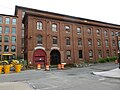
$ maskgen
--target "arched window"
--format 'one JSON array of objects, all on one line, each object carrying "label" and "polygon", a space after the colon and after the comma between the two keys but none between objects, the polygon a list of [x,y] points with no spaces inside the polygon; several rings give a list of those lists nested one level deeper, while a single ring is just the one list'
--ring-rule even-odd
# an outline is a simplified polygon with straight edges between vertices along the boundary
[{"label": "arched window", "polygon": [[81,34],[81,28],[78,27],[77,30],[77,34]]},{"label": "arched window", "polygon": [[91,50],[89,50],[89,58],[92,58],[93,56],[93,51]]},{"label": "arched window", "polygon": [[57,31],[57,25],[56,24],[52,24],[52,31],[55,32]]},{"label": "arched window", "polygon": [[42,30],[43,28],[43,23],[39,21],[37,23],[37,30]]},{"label": "arched window", "polygon": [[88,27],[87,31],[90,36],[92,34],[92,30],[89,28]]},{"label": "arched window", "polygon": [[100,30],[98,29],[96,31],[98,37],[100,34]]},{"label": "arched window", "polygon": [[38,46],[40,44],[42,44],[42,37],[43,39],[42,35],[38,35],[37,38],[37,42]]},{"label": "arched window", "polygon": [[69,26],[65,26],[66,33],[69,33],[70,31],[70,27]]}]

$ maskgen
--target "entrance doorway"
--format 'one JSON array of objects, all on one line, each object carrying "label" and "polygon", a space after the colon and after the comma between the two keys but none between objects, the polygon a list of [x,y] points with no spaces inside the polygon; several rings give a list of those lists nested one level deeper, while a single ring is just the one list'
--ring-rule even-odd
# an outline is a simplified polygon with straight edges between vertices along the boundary
[{"label": "entrance doorway", "polygon": [[33,58],[34,65],[41,64],[43,67],[45,65],[46,61],[46,55],[45,51],[41,49],[36,49],[38,50],[34,51]]},{"label": "entrance doorway", "polygon": [[50,54],[50,64],[53,65],[57,65],[61,63],[60,54],[61,53],[57,50],[52,50]]}]

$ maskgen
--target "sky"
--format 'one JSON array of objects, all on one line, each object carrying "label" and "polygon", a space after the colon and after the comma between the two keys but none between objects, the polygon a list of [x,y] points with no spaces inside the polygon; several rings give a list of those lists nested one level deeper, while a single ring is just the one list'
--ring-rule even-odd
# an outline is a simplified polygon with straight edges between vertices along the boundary
[{"label": "sky", "polygon": [[83,18],[94,20],[110,23],[116,24],[120,25],[120,0],[0,0],[0,14],[14,15],[15,7],[15,5],[26,7],[37,9],[45,11],[53,12],[67,15]]}]

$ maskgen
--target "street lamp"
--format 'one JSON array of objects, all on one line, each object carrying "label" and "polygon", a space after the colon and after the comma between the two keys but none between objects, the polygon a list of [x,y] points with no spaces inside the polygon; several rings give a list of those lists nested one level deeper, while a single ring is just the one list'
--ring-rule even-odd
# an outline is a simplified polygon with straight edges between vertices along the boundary
[{"label": "street lamp", "polygon": [[120,70],[120,57],[119,44],[119,39],[118,41],[119,34],[120,33],[116,32],[117,43],[118,53],[117,51],[118,54],[118,58],[119,68]]}]

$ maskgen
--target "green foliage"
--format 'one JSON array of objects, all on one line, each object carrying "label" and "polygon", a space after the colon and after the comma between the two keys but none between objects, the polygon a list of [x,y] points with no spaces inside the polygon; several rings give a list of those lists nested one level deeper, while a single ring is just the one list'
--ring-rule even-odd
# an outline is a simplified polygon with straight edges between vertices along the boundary
[{"label": "green foliage", "polygon": [[115,56],[113,57],[102,58],[98,59],[99,64],[100,63],[102,63],[114,61],[118,58]]},{"label": "green foliage", "polygon": [[99,61],[97,62],[101,63],[105,63],[107,61],[103,58],[101,58],[97,60]]}]

